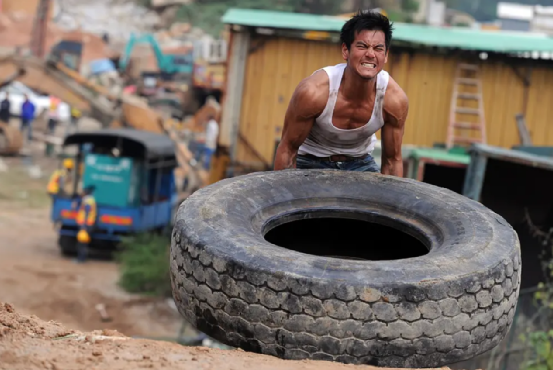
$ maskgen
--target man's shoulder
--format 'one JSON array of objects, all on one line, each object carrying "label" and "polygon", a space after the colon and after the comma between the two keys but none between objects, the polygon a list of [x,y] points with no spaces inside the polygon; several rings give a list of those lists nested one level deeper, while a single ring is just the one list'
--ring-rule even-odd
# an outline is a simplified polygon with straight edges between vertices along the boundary
[{"label": "man's shoulder", "polygon": [[385,120],[388,122],[398,122],[402,124],[405,122],[409,108],[409,101],[407,95],[397,82],[390,76],[389,81],[388,87],[385,94],[383,112],[385,116]]},{"label": "man's shoulder", "polygon": [[385,98],[384,102],[385,108],[394,109],[402,109],[406,106],[408,106],[408,98],[405,92],[397,82],[393,79],[390,74],[389,79],[388,86],[386,90]]},{"label": "man's shoulder", "polygon": [[329,96],[329,78],[327,74],[324,70],[320,70],[303,79],[297,86],[293,96],[294,105],[304,111],[309,111],[311,116],[322,113],[327,103]]},{"label": "man's shoulder", "polygon": [[317,71],[311,75],[303,79],[298,85],[298,90],[302,92],[319,93],[325,92],[328,97],[329,78],[328,74],[322,69]]}]

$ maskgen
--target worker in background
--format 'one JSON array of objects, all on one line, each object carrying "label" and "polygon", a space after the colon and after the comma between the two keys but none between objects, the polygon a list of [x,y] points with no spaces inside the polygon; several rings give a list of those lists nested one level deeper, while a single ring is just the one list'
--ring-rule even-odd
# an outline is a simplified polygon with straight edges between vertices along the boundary
[{"label": "worker in background", "polygon": [[2,122],[9,123],[10,117],[10,107],[9,92],[5,92],[5,97],[0,103],[0,119]]},{"label": "worker in background", "polygon": [[32,141],[32,125],[35,115],[35,106],[29,99],[28,95],[26,93],[24,96],[24,101],[21,108],[21,123],[20,130],[23,134],[23,131],[27,130],[28,141]]},{"label": "worker in background", "polygon": [[58,98],[54,96],[50,96],[50,104],[48,114],[48,132],[50,135],[54,134],[58,121],[59,117],[58,111],[59,109],[59,102],[60,102]]},{"label": "worker in background", "polygon": [[82,114],[80,110],[75,107],[72,106],[71,109],[71,123],[72,131],[75,132],[77,131],[78,123],[79,120]]},{"label": "worker in background", "polygon": [[79,231],[77,235],[77,263],[84,263],[87,258],[89,245],[91,241],[90,235],[96,223],[97,211],[96,201],[93,195],[95,188],[92,184],[83,190],[83,197],[77,213],[76,221],[79,228]]},{"label": "worker in background", "polygon": [[208,122],[206,128],[205,138],[204,155],[204,168],[209,171],[212,156],[215,153],[219,131],[219,126],[213,115],[208,116]]},{"label": "worker in background", "polygon": [[71,183],[71,177],[74,166],[73,160],[69,159],[65,159],[63,163],[63,168],[57,170],[51,175],[50,180],[48,184],[47,189],[48,194],[52,196],[60,194],[60,191],[65,194],[66,184]]}]

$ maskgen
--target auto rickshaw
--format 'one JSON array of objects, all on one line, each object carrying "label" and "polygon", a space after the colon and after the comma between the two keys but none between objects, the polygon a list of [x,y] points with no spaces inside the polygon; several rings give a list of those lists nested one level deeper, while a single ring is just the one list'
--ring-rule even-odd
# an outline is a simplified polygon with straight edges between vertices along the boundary
[{"label": "auto rickshaw", "polygon": [[114,249],[124,236],[148,232],[163,232],[170,228],[175,212],[178,207],[178,197],[175,183],[174,170],[178,166],[174,144],[171,139],[164,135],[127,128],[120,129],[105,129],[71,134],[64,139],[63,146],[64,150],[76,146],[74,157],[76,171],[72,175],[72,189],[69,193],[61,192],[53,196],[51,219],[57,227],[59,235],[58,243],[63,255],[75,255],[79,228],[76,219],[83,189],[93,186],[97,210],[96,220],[90,232],[90,248]]}]

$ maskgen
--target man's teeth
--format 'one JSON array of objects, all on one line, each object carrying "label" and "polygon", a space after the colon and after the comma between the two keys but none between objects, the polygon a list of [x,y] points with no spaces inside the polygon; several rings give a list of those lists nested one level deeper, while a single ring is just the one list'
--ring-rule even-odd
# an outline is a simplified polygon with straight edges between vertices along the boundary
[{"label": "man's teeth", "polygon": [[376,68],[376,65],[371,63],[363,63],[362,65],[365,67],[372,68]]}]

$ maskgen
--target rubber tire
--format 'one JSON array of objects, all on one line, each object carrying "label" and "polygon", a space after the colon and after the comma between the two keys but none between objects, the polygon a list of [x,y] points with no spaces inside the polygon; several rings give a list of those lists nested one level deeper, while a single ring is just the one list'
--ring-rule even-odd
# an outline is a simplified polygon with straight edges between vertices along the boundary
[{"label": "rubber tire", "polygon": [[[516,308],[520,285],[521,261],[518,236],[505,219],[478,203],[451,191],[413,180],[368,173],[322,170],[287,170],[252,174],[223,180],[197,191],[181,204],[172,236],[170,267],[173,296],[181,314],[197,329],[230,346],[287,359],[309,359],[392,367],[439,367],[471,358],[491,349],[500,343],[510,329]],[[360,261],[313,256],[285,249],[266,242],[263,235],[286,215],[298,218],[325,216],[324,210],[355,212],[374,222],[394,224],[405,232],[426,237],[431,245],[429,253],[421,257],[391,261]]]}]

